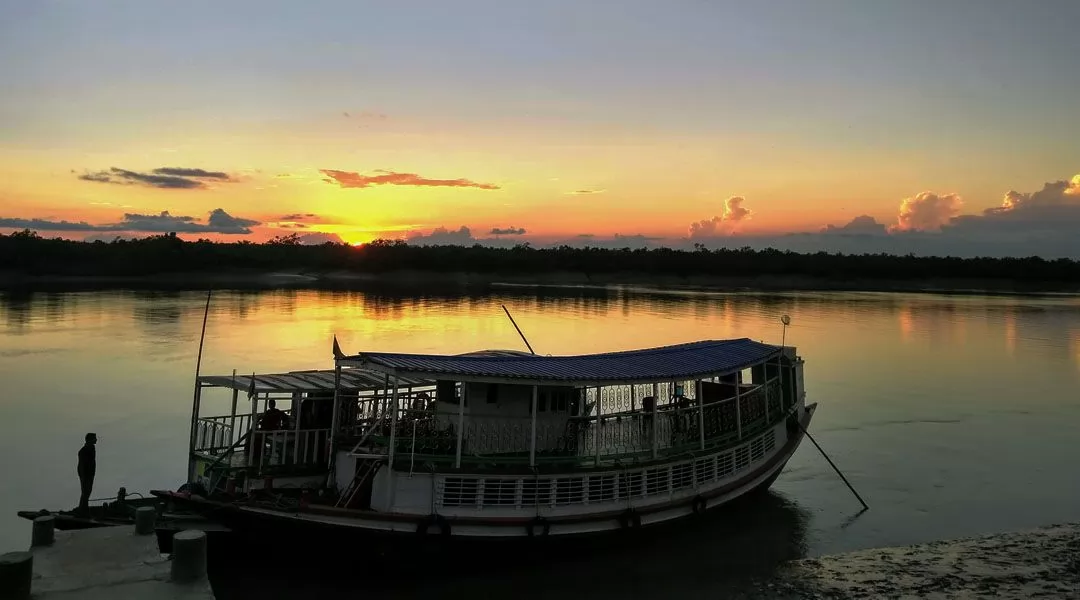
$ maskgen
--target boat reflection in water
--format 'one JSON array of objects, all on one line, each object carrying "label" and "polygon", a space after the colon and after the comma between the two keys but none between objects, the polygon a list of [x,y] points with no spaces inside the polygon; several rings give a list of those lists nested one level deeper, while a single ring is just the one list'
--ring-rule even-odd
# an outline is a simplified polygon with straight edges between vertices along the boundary
[{"label": "boat reflection in water", "polygon": [[380,556],[376,547],[345,546],[311,556],[296,546],[276,550],[237,545],[231,552],[213,552],[209,571],[217,599],[226,600],[257,596],[263,600],[283,600],[309,594],[352,592],[362,585],[366,593],[389,598],[431,597],[550,598],[679,598],[756,596],[752,592],[783,563],[806,557],[806,538],[809,515],[793,501],[772,491],[733,501],[696,519],[682,520],[621,535],[578,538],[571,544],[552,544],[550,540],[533,540],[540,543],[515,545],[515,552],[432,552],[430,547],[402,556]]}]

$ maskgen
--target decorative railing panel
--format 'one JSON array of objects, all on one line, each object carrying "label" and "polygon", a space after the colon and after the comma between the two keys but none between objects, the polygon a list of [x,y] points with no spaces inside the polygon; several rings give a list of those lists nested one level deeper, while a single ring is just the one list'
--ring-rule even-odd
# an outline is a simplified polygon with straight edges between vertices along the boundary
[{"label": "decorative railing panel", "polygon": [[551,508],[615,502],[631,499],[657,498],[710,485],[743,472],[767,459],[776,450],[776,434],[773,428],[736,447],[712,455],[643,468],[603,471],[580,475],[507,477],[437,476],[435,505],[446,508],[464,507],[477,508],[517,508],[534,511],[538,508]]}]

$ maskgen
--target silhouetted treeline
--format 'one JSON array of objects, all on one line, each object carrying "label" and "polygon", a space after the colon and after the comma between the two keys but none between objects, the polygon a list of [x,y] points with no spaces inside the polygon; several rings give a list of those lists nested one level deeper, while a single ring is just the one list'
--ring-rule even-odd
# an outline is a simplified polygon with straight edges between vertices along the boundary
[{"label": "silhouetted treeline", "polygon": [[444,246],[412,246],[399,241],[377,241],[357,248],[346,244],[300,245],[295,236],[280,237],[266,243],[218,243],[206,241],[186,242],[172,234],[137,240],[84,242],[43,238],[29,230],[0,236],[0,271],[29,275],[134,276],[168,273],[214,273],[233,270],[380,273],[409,270],[445,273],[461,272],[515,275],[566,272],[590,274],[633,273],[684,276],[699,275],[740,277],[792,275],[817,278],[881,280],[943,279],[1003,279],[1024,282],[1080,283],[1080,262],[1065,259],[920,257],[879,254],[848,255],[824,253],[803,254],[777,250],[727,249],[709,250],[699,245],[696,250],[652,249],[611,249],[564,247],[536,249],[524,244],[511,248]]}]

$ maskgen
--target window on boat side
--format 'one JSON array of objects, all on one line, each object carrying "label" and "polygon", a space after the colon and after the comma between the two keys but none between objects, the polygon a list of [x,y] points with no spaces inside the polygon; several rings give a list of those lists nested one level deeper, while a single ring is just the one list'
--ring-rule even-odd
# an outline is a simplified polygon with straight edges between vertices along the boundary
[{"label": "window on boat side", "polygon": [[498,384],[488,384],[486,392],[486,402],[489,404],[494,404],[498,403]]},{"label": "window on boat side", "polygon": [[460,393],[459,388],[456,382],[448,380],[438,380],[436,383],[436,401],[450,404],[457,405],[460,400]]}]

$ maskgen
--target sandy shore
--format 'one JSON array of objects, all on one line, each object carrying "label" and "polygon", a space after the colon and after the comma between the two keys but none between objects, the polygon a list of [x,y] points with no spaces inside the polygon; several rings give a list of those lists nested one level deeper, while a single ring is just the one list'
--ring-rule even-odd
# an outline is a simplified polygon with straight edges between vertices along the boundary
[{"label": "sandy shore", "polygon": [[896,598],[956,599],[981,598],[1080,598],[1080,524],[1064,524],[1026,531],[904,547],[877,549],[796,561],[784,566],[775,579],[760,583],[752,597],[793,599],[812,598],[845,599]]}]

